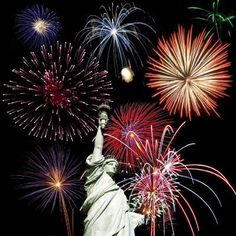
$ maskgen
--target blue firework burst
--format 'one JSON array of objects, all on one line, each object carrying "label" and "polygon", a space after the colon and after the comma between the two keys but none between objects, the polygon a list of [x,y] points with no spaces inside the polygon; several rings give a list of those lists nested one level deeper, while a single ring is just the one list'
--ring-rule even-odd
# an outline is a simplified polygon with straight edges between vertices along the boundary
[{"label": "blue firework burst", "polygon": [[31,49],[39,49],[42,44],[49,45],[56,41],[58,37],[61,28],[60,19],[55,12],[49,9],[43,5],[36,4],[26,8],[16,15],[16,21],[15,25],[16,29],[16,33],[18,37],[25,45]]},{"label": "blue firework burst", "polygon": [[85,48],[92,46],[93,50],[93,55],[101,59],[101,57],[107,58],[106,63],[107,68],[112,66],[111,61],[115,70],[117,72],[130,64],[142,65],[142,59],[140,55],[141,52],[146,52],[146,45],[152,45],[151,41],[147,35],[155,33],[155,31],[152,26],[145,22],[144,20],[140,21],[136,21],[137,15],[141,19],[145,17],[145,12],[141,8],[125,3],[127,4],[113,5],[110,7],[101,6],[100,10],[101,12],[100,16],[93,15],[89,16],[85,26],[77,35],[77,39],[80,45],[84,45]]}]

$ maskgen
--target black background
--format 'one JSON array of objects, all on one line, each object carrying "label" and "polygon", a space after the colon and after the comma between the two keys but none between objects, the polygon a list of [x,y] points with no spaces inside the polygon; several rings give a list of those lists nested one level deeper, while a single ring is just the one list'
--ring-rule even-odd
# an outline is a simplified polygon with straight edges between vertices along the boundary
[{"label": "black background", "polygon": [[[0,103],[1,167],[2,181],[3,185],[1,191],[2,199],[2,219],[4,235],[41,236],[54,236],[66,235],[65,228],[62,215],[56,211],[51,215],[47,211],[42,214],[33,208],[28,202],[19,200],[19,194],[16,190],[16,184],[11,176],[18,172],[25,160],[25,152],[31,151],[36,143],[45,142],[29,136],[16,126],[7,115],[5,105]],[[235,137],[236,127],[235,120],[236,90],[235,86],[236,62],[236,35],[234,27],[231,38],[224,37],[222,41],[231,43],[229,59],[232,63],[230,70],[233,82],[231,88],[226,91],[230,96],[219,100],[219,111],[221,118],[214,116],[203,116],[194,118],[191,122],[187,121],[177,138],[177,144],[182,145],[192,142],[198,144],[182,152],[186,163],[203,163],[214,167],[223,173],[234,186],[236,182],[235,175],[235,150],[236,142]],[[2,40],[1,66],[0,74],[1,84],[12,76],[11,70],[19,65],[22,56],[28,56],[27,49],[22,46],[15,36],[14,25],[15,15],[25,7],[35,3],[43,3],[49,8],[55,11],[61,19],[62,27],[60,40],[67,41],[73,41],[77,32],[82,29],[89,15],[99,13],[98,9],[101,4],[106,6],[112,2],[103,0],[85,1],[68,0],[64,1],[26,1],[8,0],[2,10],[1,21],[2,29],[1,36]],[[220,180],[204,175],[203,180],[211,186],[218,194],[223,204],[223,208],[219,207],[214,199],[206,193],[202,192],[203,198],[210,203],[219,221],[218,226],[214,221],[210,213],[202,203],[198,201],[191,195],[187,196],[195,210],[200,223],[200,231],[195,234],[199,236],[218,235],[233,235],[236,217],[235,196]],[[211,0],[178,0],[168,1],[140,0],[133,2],[152,16],[156,23],[157,37],[162,35],[167,36],[177,29],[177,25],[181,24],[187,28],[193,23],[196,31],[203,29],[204,24],[193,19],[194,13],[186,8],[191,5],[211,8]],[[136,74],[134,82],[128,85],[116,79],[115,86],[114,106],[127,102],[158,101],[151,98],[151,93],[145,86],[143,82],[143,74],[146,68],[141,68]],[[82,140],[67,144],[76,152],[82,161],[92,150],[91,135]],[[175,222],[176,236],[192,235],[185,220],[177,211]],[[236,2],[232,0],[225,0],[222,4],[222,10],[228,14],[236,14]],[[75,223],[75,235],[82,236],[82,221],[84,216],[76,210]],[[150,235],[143,227],[137,230],[136,235]],[[172,116],[178,125],[184,121],[177,116]],[[172,235],[168,231],[166,235]],[[157,235],[162,235],[160,231]]]}]

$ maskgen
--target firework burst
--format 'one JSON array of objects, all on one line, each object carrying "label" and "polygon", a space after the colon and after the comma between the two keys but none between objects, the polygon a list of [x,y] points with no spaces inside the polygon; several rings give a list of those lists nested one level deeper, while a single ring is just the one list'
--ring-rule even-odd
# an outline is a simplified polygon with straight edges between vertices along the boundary
[{"label": "firework burst", "polygon": [[140,160],[139,155],[139,149],[137,146],[137,142],[135,134],[143,141],[149,137],[150,131],[150,127],[152,124],[154,138],[160,139],[161,135],[164,128],[167,124],[172,122],[168,115],[159,108],[154,104],[142,103],[130,103],[132,104],[127,104],[116,109],[110,120],[106,129],[106,140],[104,146],[105,154],[111,154],[115,156],[120,163],[121,169],[127,171],[132,171],[142,166],[143,160]]},{"label": "firework burst", "polygon": [[25,9],[16,16],[16,33],[20,40],[31,49],[39,49],[42,44],[48,46],[54,42],[55,42],[58,37],[61,27],[60,20],[54,11],[49,10],[48,8],[43,5],[33,5]]},{"label": "firework burst", "polygon": [[[193,236],[195,235],[194,228],[195,226],[199,231],[199,225],[197,217],[194,210],[189,201],[184,194],[186,192],[193,194],[197,198],[206,206],[213,216],[217,223],[217,219],[211,207],[203,197],[194,190],[194,186],[203,187],[205,191],[209,191],[221,205],[220,200],[215,191],[207,184],[198,178],[194,178],[194,172],[209,174],[223,181],[233,192],[236,196],[236,192],[224,175],[216,169],[210,166],[201,164],[184,164],[184,160],[180,154],[181,150],[193,144],[188,144],[177,150],[171,147],[174,139],[176,135],[182,126],[182,124],[175,133],[171,126],[166,126],[161,140],[153,140],[152,129],[150,133],[151,138],[143,142],[139,138],[139,149],[142,149],[143,155],[148,156],[149,160],[143,167],[140,173],[137,173],[135,177],[128,181],[128,186],[127,190],[131,190],[130,201],[136,210],[141,210],[143,214],[150,219],[151,225],[151,236],[156,236],[156,223],[162,220],[163,230],[165,233],[165,223],[170,222],[172,233],[174,236],[173,215],[177,208],[179,208],[185,217]],[[167,146],[164,147],[163,142],[167,133],[171,133],[172,137]],[[187,185],[190,183],[192,184],[192,189]]]},{"label": "firework burst", "polygon": [[77,37],[80,45],[84,45],[86,48],[91,45],[95,45],[93,49],[94,50],[93,57],[94,55],[100,59],[103,55],[107,60],[107,69],[109,66],[109,61],[113,61],[113,65],[117,74],[117,69],[121,70],[123,68],[128,66],[130,60],[135,63],[143,65],[140,56],[140,49],[141,47],[145,53],[146,51],[146,45],[151,43],[151,42],[146,35],[151,32],[155,33],[154,29],[146,23],[140,21],[136,21],[134,17],[135,16],[137,20],[137,15],[141,17],[144,16],[144,11],[137,7],[127,4],[114,6],[112,3],[112,6],[108,8],[101,6],[101,15],[99,16],[91,15],[88,20],[84,28],[78,33]]},{"label": "firework burst", "polygon": [[[173,196],[176,190],[173,187],[175,184],[171,177],[167,178],[163,178],[162,173],[157,168],[150,165],[146,163],[142,169],[140,174],[136,174],[135,181],[127,188],[132,190],[129,200],[130,205],[133,207],[133,210],[137,210],[141,213],[145,215],[146,219],[148,219],[151,223],[151,230],[150,235],[155,236],[156,228],[161,226],[161,220],[163,225],[163,230],[165,231],[167,221],[170,222],[173,227],[173,218],[174,214],[173,210]],[[172,189],[170,192],[170,187]],[[174,230],[172,226],[172,231]]]},{"label": "firework burst", "polygon": [[194,40],[192,34],[192,26],[186,35],[183,27],[179,26],[177,33],[173,33],[169,39],[159,39],[157,47],[154,51],[160,60],[150,57],[149,64],[149,72],[145,74],[148,79],[147,87],[156,89],[156,93],[152,96],[160,96],[160,103],[172,114],[179,113],[180,117],[187,117],[191,120],[193,114],[199,116],[204,112],[210,115],[213,111],[218,117],[217,108],[217,103],[218,99],[226,95],[225,90],[230,87],[230,77],[228,69],[231,63],[227,61],[228,51],[227,53],[228,44],[221,44],[219,41],[212,43],[212,36],[205,41],[205,31],[201,32]]},{"label": "firework burst", "polygon": [[18,69],[13,69],[13,73],[19,76],[5,84],[7,91],[4,95],[3,101],[9,106],[8,113],[13,119],[15,123],[24,129],[28,130],[28,134],[41,138],[48,138],[55,141],[58,140],[73,141],[74,137],[78,136],[81,138],[96,128],[97,107],[104,100],[110,101],[111,82],[106,77],[107,71],[98,71],[98,62],[94,60],[87,63],[85,59],[85,51],[81,50],[78,54],[78,58],[74,57],[72,45],[68,43],[60,44],[58,42],[55,48],[51,47],[49,52],[43,45],[41,48],[41,54],[37,55],[34,52],[29,59],[23,58],[23,67]]},{"label": "firework burst", "polygon": [[84,180],[81,176],[80,163],[76,161],[70,150],[58,145],[55,145],[50,148],[46,149],[38,146],[36,150],[29,154],[29,160],[24,167],[24,172],[20,175],[18,177],[22,184],[18,187],[22,190],[24,190],[24,198],[36,203],[41,210],[45,210],[47,207],[51,207],[52,212],[55,208],[56,204],[59,204],[59,207],[63,212],[67,229],[67,235],[72,236],[71,223],[68,214],[68,210],[73,208],[83,201],[85,195],[84,188]]}]

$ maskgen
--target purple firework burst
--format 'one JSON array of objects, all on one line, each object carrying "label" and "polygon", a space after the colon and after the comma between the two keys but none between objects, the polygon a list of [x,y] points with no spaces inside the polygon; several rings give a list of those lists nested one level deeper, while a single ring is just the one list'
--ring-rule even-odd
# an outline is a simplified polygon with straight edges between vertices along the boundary
[{"label": "purple firework burst", "polygon": [[49,10],[48,8],[43,5],[38,5],[36,4],[26,8],[16,15],[16,21],[15,26],[17,35],[22,42],[31,49],[38,49],[43,44],[47,46],[54,42],[58,37],[61,27],[60,20],[54,11]]},{"label": "purple firework burst", "polygon": [[38,203],[38,206],[42,211],[49,207],[53,211],[57,203],[62,207],[64,203],[72,208],[78,206],[78,201],[82,202],[84,198],[84,180],[82,177],[81,163],[77,161],[75,157],[69,149],[58,145],[54,145],[46,148],[39,146],[32,152],[27,154],[29,160],[25,163],[23,173],[17,176],[21,183],[18,188],[23,191],[23,198],[29,199],[33,202]]},{"label": "purple firework burst", "polygon": [[96,128],[97,107],[104,100],[110,102],[110,92],[112,88],[111,82],[106,77],[108,71],[98,71],[99,64],[96,59],[88,62],[85,59],[85,50],[80,50],[77,56],[74,54],[72,45],[69,43],[59,44],[58,42],[55,48],[51,46],[49,51],[46,50],[45,46],[41,46],[41,52],[37,55],[32,51],[30,59],[23,58],[23,66],[18,69],[13,69],[13,73],[18,76],[3,85],[8,89],[4,94],[4,101],[8,106],[8,113],[13,119],[15,123],[25,130],[27,130],[29,135],[41,138],[48,138],[55,141],[59,140],[72,141],[76,135],[81,138]]},{"label": "purple firework burst", "polygon": [[44,210],[51,205],[51,210],[52,212],[55,208],[58,204],[61,211],[63,213],[67,232],[67,236],[72,236],[73,234],[72,222],[69,216],[74,206],[75,207],[84,200],[85,193],[84,188],[84,180],[81,168],[81,163],[76,160],[69,149],[58,145],[55,145],[50,148],[43,148],[38,146],[36,150],[29,154],[29,161],[26,163],[24,172],[17,177],[21,182],[20,189],[25,191],[23,194],[24,198],[32,200],[32,202],[37,203],[39,209]]}]

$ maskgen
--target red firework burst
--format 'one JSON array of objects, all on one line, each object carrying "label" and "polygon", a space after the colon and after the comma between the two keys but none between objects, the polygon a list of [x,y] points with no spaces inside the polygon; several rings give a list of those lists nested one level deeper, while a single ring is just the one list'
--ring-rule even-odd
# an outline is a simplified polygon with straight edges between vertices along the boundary
[{"label": "red firework burst", "polygon": [[37,55],[32,51],[30,59],[23,58],[23,67],[18,69],[14,69],[13,72],[17,77],[5,84],[7,91],[4,95],[3,101],[9,106],[8,113],[13,119],[16,124],[28,131],[28,134],[41,138],[48,138],[51,140],[69,140],[73,141],[74,137],[78,136],[81,138],[96,128],[96,124],[97,108],[103,100],[110,101],[111,82],[106,79],[107,71],[98,71],[99,63],[94,59],[88,63],[85,59],[85,50],[78,50],[78,56],[76,57],[71,44],[66,42],[64,45],[57,43],[55,48],[51,46],[48,52],[44,46],[41,47],[41,53]]},{"label": "red firework burst", "polygon": [[193,39],[192,32],[192,28],[186,33],[183,27],[179,26],[177,34],[175,31],[167,40],[163,38],[158,41],[157,47],[154,51],[159,58],[157,59],[150,57],[149,64],[149,70],[151,71],[145,74],[149,81],[146,86],[156,89],[156,93],[152,96],[160,96],[160,103],[168,110],[170,114],[174,114],[179,113],[180,117],[187,117],[191,120],[192,115],[195,114],[199,116],[204,112],[210,115],[213,111],[218,117],[217,108],[217,100],[221,97],[226,96],[225,90],[230,86],[231,81],[229,80],[230,76],[227,70],[231,63],[227,61],[228,51],[227,53],[228,44],[223,44],[219,41],[213,42],[212,35],[205,40],[206,31],[201,32],[197,37]]},{"label": "red firework burst", "polygon": [[139,149],[137,146],[137,142],[136,137],[138,136],[141,141],[145,141],[150,135],[150,127],[152,124],[153,132],[153,138],[159,139],[165,126],[170,123],[172,123],[167,114],[160,109],[154,104],[142,103],[133,103],[131,104],[127,104],[116,109],[109,122],[105,133],[106,137],[104,146],[105,154],[111,154],[115,156],[120,163],[122,170],[129,170],[131,171],[139,167],[144,162],[138,157]]}]

